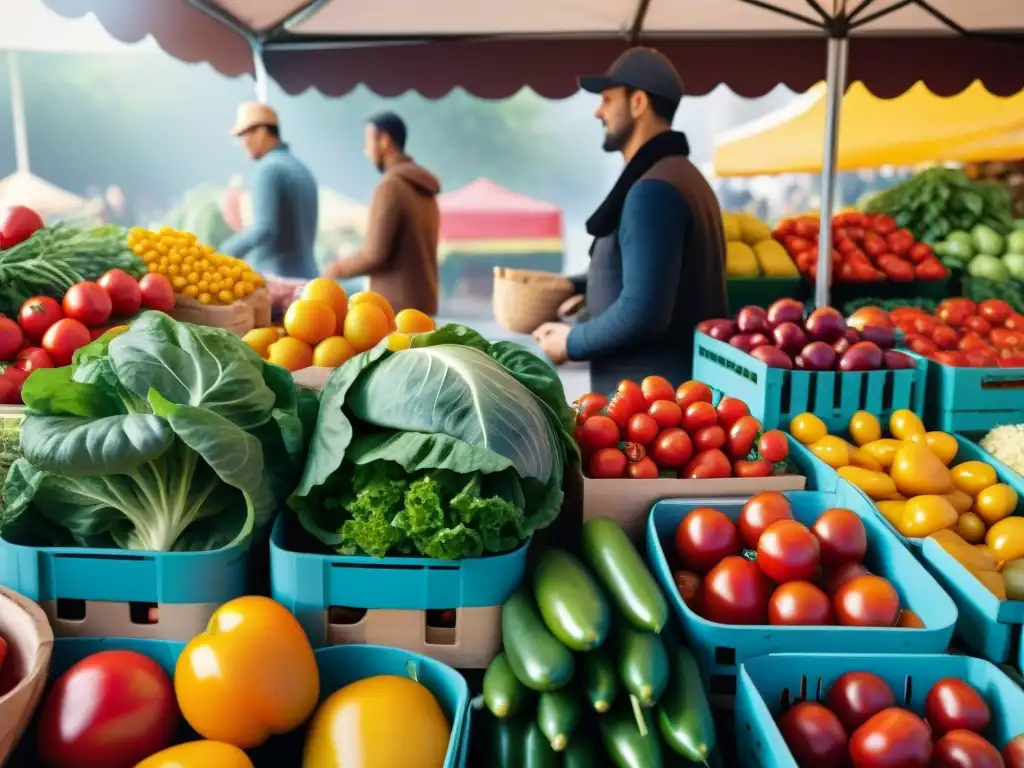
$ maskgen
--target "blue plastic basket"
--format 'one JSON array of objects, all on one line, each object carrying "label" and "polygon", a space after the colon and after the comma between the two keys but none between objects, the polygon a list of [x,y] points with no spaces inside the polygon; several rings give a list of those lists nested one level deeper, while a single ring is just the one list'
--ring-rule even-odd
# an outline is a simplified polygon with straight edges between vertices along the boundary
[{"label": "blue plastic basket", "polygon": [[776,724],[776,718],[792,703],[803,699],[822,700],[837,677],[849,671],[867,671],[878,675],[890,685],[899,705],[907,707],[922,715],[926,694],[937,681],[950,677],[961,679],[972,685],[984,697],[992,712],[992,723],[983,735],[1001,750],[1008,741],[1024,731],[1024,691],[996,666],[987,661],[959,655],[916,655],[778,654],[747,660],[741,667],[735,715],[740,765],[767,768],[798,768]]},{"label": "blue plastic basket", "polygon": [[660,502],[652,509],[648,524],[647,553],[655,576],[674,609],[688,644],[698,659],[706,689],[712,695],[726,697],[733,693],[738,665],[748,658],[771,653],[802,652],[836,652],[855,653],[867,648],[884,652],[915,654],[944,652],[950,642],[956,620],[956,608],[950,599],[912,554],[893,537],[874,512],[865,507],[864,498],[841,489],[838,494],[805,491],[788,493],[795,519],[810,527],[825,510],[832,507],[847,507],[861,516],[866,528],[868,547],[864,563],[868,570],[889,580],[898,592],[901,605],[917,613],[925,624],[925,629],[841,627],[738,626],[715,623],[700,616],[684,603],[676,589],[665,545],[669,546],[678,523],[694,508],[708,506],[718,509],[733,519],[737,519],[745,499],[676,500]]},{"label": "blue plastic basket", "polygon": [[693,377],[726,394],[742,399],[765,428],[787,427],[792,418],[803,412],[813,412],[824,421],[830,430],[845,430],[852,414],[858,410],[866,410],[885,420],[897,409],[907,408],[921,415],[924,407],[925,371],[923,363],[910,370],[886,370],[850,373],[794,371],[772,368],[743,351],[696,331],[694,343]]},{"label": "blue plastic basket", "polygon": [[[468,760],[470,731],[469,722],[469,690],[465,679],[455,670],[437,661],[402,650],[373,646],[337,646],[316,650],[316,657],[320,674],[321,701],[337,690],[355,681],[377,675],[407,676],[414,671],[416,679],[433,693],[452,725],[448,754],[443,768],[465,768]],[[51,676],[57,677],[77,662],[94,653],[109,650],[133,650],[157,660],[173,677],[175,664],[186,643],[154,640],[61,638],[54,642]],[[291,734],[272,738],[265,746],[249,752],[256,768],[276,768],[281,765],[297,765],[301,758],[305,732],[305,726]],[[35,740],[34,728],[29,730],[11,761],[11,766],[34,765],[39,761],[33,759]],[[177,739],[178,743],[201,738],[182,720],[183,724]]]}]

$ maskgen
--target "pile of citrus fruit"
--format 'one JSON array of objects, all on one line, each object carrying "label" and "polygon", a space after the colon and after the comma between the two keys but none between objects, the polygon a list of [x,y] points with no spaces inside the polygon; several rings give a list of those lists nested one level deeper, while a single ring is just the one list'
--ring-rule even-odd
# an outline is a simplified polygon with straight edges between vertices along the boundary
[{"label": "pile of citrus fruit", "polygon": [[336,368],[355,355],[373,347],[386,338],[389,348],[396,352],[410,347],[412,335],[435,330],[434,320],[424,313],[410,308],[396,313],[388,301],[380,294],[370,291],[356,293],[349,297],[337,283],[327,278],[316,278],[306,285],[299,299],[290,305],[285,314],[282,327],[268,327],[255,329],[244,336],[244,340],[263,358],[293,372],[310,366]]}]

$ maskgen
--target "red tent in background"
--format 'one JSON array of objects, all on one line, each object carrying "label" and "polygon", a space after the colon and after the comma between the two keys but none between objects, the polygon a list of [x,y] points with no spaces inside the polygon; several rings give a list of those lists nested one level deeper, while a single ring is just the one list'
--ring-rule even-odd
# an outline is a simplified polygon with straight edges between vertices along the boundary
[{"label": "red tent in background", "polygon": [[504,188],[485,178],[480,178],[467,185],[449,193],[442,194],[438,200],[441,213],[441,240],[451,244],[455,241],[481,241],[526,239],[537,240],[561,239],[562,233],[562,210],[551,203],[536,200]]}]

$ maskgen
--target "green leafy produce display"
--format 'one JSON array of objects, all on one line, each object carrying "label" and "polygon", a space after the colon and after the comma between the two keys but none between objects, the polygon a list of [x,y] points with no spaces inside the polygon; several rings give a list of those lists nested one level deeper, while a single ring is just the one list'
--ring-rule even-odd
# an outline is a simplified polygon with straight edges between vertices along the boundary
[{"label": "green leafy produce display", "polygon": [[119,548],[148,551],[211,550],[242,541],[267,522],[297,481],[309,432],[315,419],[315,394],[298,390],[288,371],[262,361],[241,339],[223,330],[177,322],[159,312],[146,312],[122,333],[111,332],[78,351],[70,367],[37,370],[24,382],[23,397],[28,411],[21,428],[22,457],[13,463],[5,483],[0,532],[7,539],[26,543]]},{"label": "green leafy produce display", "polygon": [[556,371],[523,347],[510,342],[491,343],[464,325],[447,325],[434,332],[415,336],[411,349],[392,353],[383,344],[353,358],[333,372],[322,390],[320,411],[300,486],[289,502],[303,527],[324,544],[341,553],[383,557],[391,553],[453,559],[511,550],[557,517],[562,501],[562,483],[567,460],[578,453],[572,435],[575,421]]},{"label": "green leafy produce display", "polygon": [[1019,285],[1012,281],[1004,280],[995,280],[978,277],[969,277],[965,276],[962,281],[962,295],[976,302],[980,302],[989,299],[1001,299],[1011,305],[1016,312],[1024,314],[1024,292]]},{"label": "green leafy produce display", "polygon": [[20,431],[23,415],[8,415],[0,414],[0,506],[3,502],[3,484],[12,464],[19,458]]},{"label": "green leafy produce display", "polygon": [[1009,189],[1000,184],[970,180],[959,170],[938,167],[926,170],[866,201],[865,210],[872,213],[885,213],[893,217],[899,226],[908,228],[918,240],[933,244],[944,240],[955,231],[969,231],[978,225],[983,225],[998,236],[1006,236],[1014,227]]},{"label": "green leafy produce display", "polygon": [[0,251],[0,313],[16,316],[23,303],[32,296],[45,295],[60,300],[69,287],[78,282],[95,280],[111,269],[118,268],[138,278],[146,273],[145,265],[127,248],[124,230],[113,225],[89,230],[83,230],[63,225],[56,225],[38,231],[28,239],[10,248]]}]

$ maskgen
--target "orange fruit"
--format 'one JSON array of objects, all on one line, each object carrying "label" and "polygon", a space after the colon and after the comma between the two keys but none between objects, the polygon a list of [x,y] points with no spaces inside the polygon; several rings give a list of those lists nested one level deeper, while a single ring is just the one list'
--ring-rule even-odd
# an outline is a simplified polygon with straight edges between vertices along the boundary
[{"label": "orange fruit", "polygon": [[387,347],[389,350],[394,352],[409,349],[411,345],[411,339],[409,335],[401,332],[392,332],[387,337]]},{"label": "orange fruit", "polygon": [[267,327],[252,329],[243,336],[242,340],[246,343],[264,359],[267,358],[268,350],[269,346],[279,340],[280,336],[276,329]]},{"label": "orange fruit", "polygon": [[292,372],[309,367],[312,363],[313,350],[309,344],[299,339],[290,336],[286,336],[269,345],[267,358],[269,362],[280,366]]},{"label": "orange fruit", "polygon": [[289,305],[284,318],[284,326],[288,335],[311,345],[315,345],[336,333],[337,319],[334,312],[328,304],[318,300],[300,299]]},{"label": "orange fruit", "polygon": [[372,348],[390,332],[390,321],[384,310],[375,304],[367,303],[351,305],[344,321],[344,336],[357,351],[363,351]]},{"label": "orange fruit", "polygon": [[336,326],[335,333],[340,334],[342,330],[344,319],[348,306],[348,298],[343,288],[331,279],[321,277],[310,281],[304,288],[301,294],[302,299],[321,301],[330,307],[336,316]]},{"label": "orange fruit", "polygon": [[415,309],[404,309],[395,316],[395,325],[400,333],[411,334],[431,332],[435,330],[435,324],[432,318],[420,311]]},{"label": "orange fruit", "polygon": [[394,328],[395,318],[395,313],[393,308],[386,298],[380,294],[372,291],[364,291],[353,294],[349,299],[349,308],[363,304],[371,304],[380,308],[385,314],[388,319],[390,327]]},{"label": "orange fruit", "polygon": [[313,351],[312,364],[317,367],[336,368],[358,353],[351,343],[342,336],[331,336],[319,343]]}]

